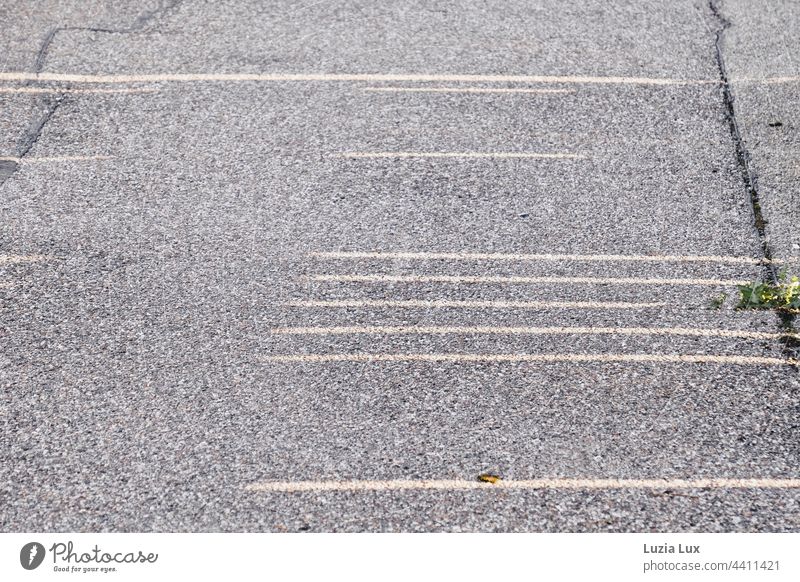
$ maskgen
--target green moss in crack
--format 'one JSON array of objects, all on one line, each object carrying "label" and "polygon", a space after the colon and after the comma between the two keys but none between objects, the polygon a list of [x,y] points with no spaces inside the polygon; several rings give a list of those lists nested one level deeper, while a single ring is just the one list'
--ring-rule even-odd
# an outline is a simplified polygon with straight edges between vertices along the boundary
[{"label": "green moss in crack", "polygon": [[721,308],[725,302],[728,296],[726,293],[721,293],[720,295],[711,299],[709,303],[709,309],[717,310]]}]

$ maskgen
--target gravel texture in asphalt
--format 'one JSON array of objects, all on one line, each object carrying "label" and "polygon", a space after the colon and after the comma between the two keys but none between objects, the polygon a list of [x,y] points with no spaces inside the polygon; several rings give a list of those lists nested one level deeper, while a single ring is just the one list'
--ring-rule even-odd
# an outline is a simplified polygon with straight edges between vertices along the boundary
[{"label": "gravel texture in asphalt", "polygon": [[[790,2],[513,2],[307,2],[206,1],[105,3],[53,1],[36,8],[0,6],[0,183],[0,530],[12,531],[800,531],[800,486],[776,487],[765,483],[800,479],[800,377],[792,322],[769,311],[738,311],[736,282],[766,278],[765,251],[778,261],[798,256],[798,8]],[[764,487],[563,488],[268,492],[247,489],[257,483],[386,480],[473,480],[487,472],[505,479],[764,479]],[[543,356],[543,361],[491,361],[497,356]],[[436,355],[465,356],[461,361],[430,361]],[[65,74],[103,76],[84,80],[53,77]],[[756,226],[753,199],[767,224]]]}]

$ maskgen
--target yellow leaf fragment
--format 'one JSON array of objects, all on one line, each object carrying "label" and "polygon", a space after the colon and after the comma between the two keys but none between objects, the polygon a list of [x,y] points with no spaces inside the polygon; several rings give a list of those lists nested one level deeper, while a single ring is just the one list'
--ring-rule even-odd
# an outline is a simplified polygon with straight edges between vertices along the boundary
[{"label": "yellow leaf fragment", "polygon": [[500,481],[501,477],[497,475],[486,473],[488,474],[480,474],[477,479],[482,482],[495,484]]}]

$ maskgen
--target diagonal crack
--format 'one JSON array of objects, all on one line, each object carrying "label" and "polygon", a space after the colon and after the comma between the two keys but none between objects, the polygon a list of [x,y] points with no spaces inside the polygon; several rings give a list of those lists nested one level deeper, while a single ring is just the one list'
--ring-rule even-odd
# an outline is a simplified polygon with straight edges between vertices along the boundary
[{"label": "diagonal crack", "polygon": [[35,144],[38,140],[45,126],[50,120],[63,101],[60,96],[49,102],[45,111],[38,119],[34,121],[18,142],[17,152],[19,158],[24,158]]},{"label": "diagonal crack", "polygon": [[[762,211],[756,177],[750,168],[750,156],[745,145],[737,120],[734,107],[734,100],[721,48],[723,34],[732,24],[721,12],[717,0],[709,0],[709,7],[719,26],[715,33],[715,47],[716,59],[720,74],[725,110],[738,164],[740,168],[745,188],[749,196],[756,229],[765,260],[765,279],[770,280],[775,284],[779,284],[779,278],[776,267],[772,260],[773,256],[766,230],[767,222]],[[795,314],[783,311],[778,312],[780,329],[788,334],[797,332],[794,326]],[[797,340],[787,339],[784,343],[783,353],[792,358],[797,357],[800,344]]]},{"label": "diagonal crack", "polygon": [[715,32],[715,53],[720,75],[722,90],[722,95],[726,116],[734,146],[736,158],[740,169],[745,188],[748,194],[754,218],[755,228],[757,232],[765,262],[765,269],[767,277],[777,284],[778,278],[775,266],[772,262],[773,256],[769,243],[766,231],[767,222],[762,212],[756,178],[750,167],[750,157],[741,134],[734,109],[734,100],[721,47],[723,34],[731,25],[730,21],[723,16],[715,0],[709,0],[709,8],[719,24],[719,28]]},{"label": "diagonal crack", "polygon": [[0,161],[0,187],[18,169],[19,161],[26,156],[38,140],[43,130],[63,101],[63,96],[59,96],[48,101],[44,113],[36,119],[32,123],[19,140],[16,148],[17,160],[6,160]]},{"label": "diagonal crack", "polygon": [[120,29],[99,27],[62,26],[53,28],[47,33],[40,46],[36,56],[34,69],[37,74],[42,71],[49,49],[58,33],[70,31],[82,31],[112,34],[130,34],[138,32],[144,29],[154,19],[164,16],[178,7],[183,0],[161,0],[156,8],[142,12],[129,27]]}]

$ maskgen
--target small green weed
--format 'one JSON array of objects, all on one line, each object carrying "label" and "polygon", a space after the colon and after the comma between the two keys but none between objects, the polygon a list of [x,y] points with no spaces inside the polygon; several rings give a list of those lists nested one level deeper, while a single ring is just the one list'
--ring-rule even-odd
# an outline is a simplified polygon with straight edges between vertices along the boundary
[{"label": "small green weed", "polygon": [[775,284],[755,281],[751,284],[739,286],[740,296],[739,309],[774,309],[794,313],[800,312],[800,279],[796,276],[788,278],[785,272],[779,276],[779,282]]},{"label": "small green weed", "polygon": [[722,307],[728,295],[726,293],[722,293],[716,297],[711,299],[710,304],[710,309],[718,310]]}]

